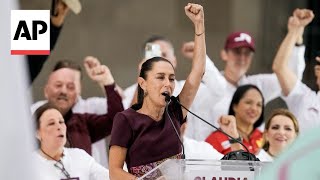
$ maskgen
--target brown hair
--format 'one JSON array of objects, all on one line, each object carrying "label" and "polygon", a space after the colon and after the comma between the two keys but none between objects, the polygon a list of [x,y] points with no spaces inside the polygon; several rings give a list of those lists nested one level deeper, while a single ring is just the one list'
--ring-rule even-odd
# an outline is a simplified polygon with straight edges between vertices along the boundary
[{"label": "brown hair", "polygon": [[[294,129],[297,135],[299,134],[299,126],[298,121],[294,115],[288,110],[286,109],[281,108],[273,110],[271,114],[267,120],[265,124],[265,133],[270,127],[270,125],[272,120],[275,116],[280,115],[285,116],[291,119],[294,125]],[[263,149],[267,151],[268,151],[270,145],[268,141],[266,141],[266,138],[264,134],[264,142]]]},{"label": "brown hair", "polygon": [[50,109],[55,109],[59,111],[60,112],[55,106],[50,103],[46,103],[44,104],[37,109],[33,114],[33,116],[35,119],[36,126],[36,130],[39,130],[40,126],[40,118],[43,114],[45,112]]},{"label": "brown hair", "polygon": [[82,80],[82,71],[81,66],[77,63],[71,60],[65,59],[61,60],[59,60],[55,65],[52,71],[53,72],[54,72],[60,69],[65,68],[66,68],[78,71],[79,73],[80,71],[80,76]]}]

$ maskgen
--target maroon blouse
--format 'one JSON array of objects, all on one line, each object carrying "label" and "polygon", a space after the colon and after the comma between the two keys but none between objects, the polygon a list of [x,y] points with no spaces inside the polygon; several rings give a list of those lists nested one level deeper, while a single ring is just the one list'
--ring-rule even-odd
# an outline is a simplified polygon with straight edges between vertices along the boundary
[{"label": "maroon blouse", "polygon": [[[138,167],[145,165],[155,164],[155,162],[161,161],[167,158],[172,158],[181,153],[181,145],[168,116],[165,110],[162,120],[156,121],[144,114],[138,113],[135,109],[130,108],[126,110],[116,114],[112,129],[110,146],[115,145],[127,148],[126,162],[130,173],[137,174],[133,172]],[[180,131],[180,125],[186,121],[183,117],[181,107],[177,104],[171,101],[168,108],[170,116],[174,123],[178,131]]]}]

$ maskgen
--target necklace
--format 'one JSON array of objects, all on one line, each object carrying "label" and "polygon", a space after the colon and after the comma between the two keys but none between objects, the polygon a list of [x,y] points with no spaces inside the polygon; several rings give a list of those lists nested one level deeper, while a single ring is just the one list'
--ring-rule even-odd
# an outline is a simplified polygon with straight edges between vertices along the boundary
[{"label": "necklace", "polygon": [[65,176],[65,177],[69,179],[70,177],[70,175],[65,168],[64,165],[61,160],[56,160],[45,152],[40,148],[41,152],[48,157],[53,160],[57,162],[53,165],[60,170],[61,170],[61,171]]}]

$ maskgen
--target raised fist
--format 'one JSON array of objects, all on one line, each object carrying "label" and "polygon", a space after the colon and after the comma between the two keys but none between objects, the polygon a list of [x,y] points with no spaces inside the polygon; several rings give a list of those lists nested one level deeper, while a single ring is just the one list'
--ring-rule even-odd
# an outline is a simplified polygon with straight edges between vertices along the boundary
[{"label": "raised fist", "polygon": [[184,57],[185,57],[192,60],[194,53],[194,48],[195,44],[194,41],[188,41],[190,42],[183,43],[181,51]]},{"label": "raised fist", "polygon": [[190,3],[189,2],[187,6],[185,6],[185,12],[186,14],[189,18],[194,24],[201,22],[203,23],[204,21],[204,14],[203,7],[201,5]]},{"label": "raised fist", "polygon": [[228,134],[235,138],[238,138],[239,136],[239,134],[237,130],[236,119],[234,116],[230,115],[222,115],[218,121],[219,124],[221,129]]},{"label": "raised fist", "polygon": [[306,26],[313,20],[314,16],[313,12],[311,10],[307,9],[296,9],[293,14],[293,16],[297,17],[299,21],[300,26],[306,27],[304,26]]},{"label": "raised fist", "polygon": [[86,57],[84,61],[84,65],[87,73],[90,78],[94,81],[95,81],[101,85],[106,86],[104,85],[109,85],[114,83],[114,80],[112,75],[108,67],[104,65],[101,65],[98,59],[93,57]]}]

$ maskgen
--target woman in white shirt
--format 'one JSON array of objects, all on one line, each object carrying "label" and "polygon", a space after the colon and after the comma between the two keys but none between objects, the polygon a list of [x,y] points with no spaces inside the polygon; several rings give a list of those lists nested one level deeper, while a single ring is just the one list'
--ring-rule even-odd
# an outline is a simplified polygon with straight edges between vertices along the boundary
[{"label": "woman in white shirt", "polygon": [[36,136],[39,141],[39,148],[33,155],[37,166],[39,178],[43,180],[58,180],[62,179],[83,180],[88,180],[109,179],[109,171],[99,164],[88,154],[83,150],[76,148],[65,148],[66,140],[66,126],[62,115],[55,107],[47,103],[37,109],[34,114],[36,121]]},{"label": "woman in white shirt", "polygon": [[261,161],[271,161],[281,153],[295,140],[299,133],[299,127],[298,122],[294,115],[289,111],[285,109],[277,109],[275,110],[274,110],[269,119],[268,118],[265,125],[264,138],[264,144],[263,149],[261,149],[257,156],[260,160]]}]

